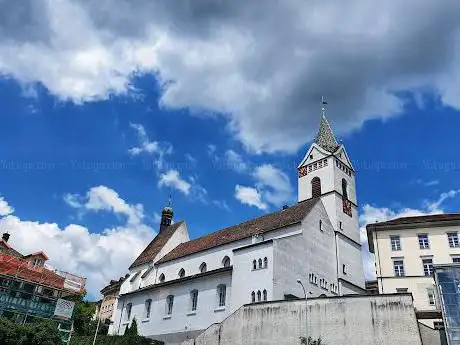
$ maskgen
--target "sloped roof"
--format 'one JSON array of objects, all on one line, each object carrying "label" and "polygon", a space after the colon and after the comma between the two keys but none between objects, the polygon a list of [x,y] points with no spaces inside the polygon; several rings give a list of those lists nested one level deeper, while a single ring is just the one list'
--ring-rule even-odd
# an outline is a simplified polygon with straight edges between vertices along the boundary
[{"label": "sloped roof", "polygon": [[382,227],[396,225],[402,225],[417,224],[422,225],[426,223],[437,222],[456,221],[460,221],[460,214],[437,214],[433,215],[416,216],[408,217],[402,217],[383,222],[368,224],[366,229],[376,229]]},{"label": "sloped roof", "polygon": [[192,254],[253,236],[257,234],[261,234],[301,222],[309,212],[319,199],[308,199],[286,209],[282,210],[256,218],[237,225],[231,226],[197,239],[182,243],[157,262],[159,263],[166,262]]},{"label": "sloped roof", "polygon": [[64,284],[65,278],[43,267],[31,267],[28,263],[13,256],[4,254],[0,254],[0,275],[13,276],[28,281],[34,282],[43,285],[60,289],[64,289]]},{"label": "sloped roof", "polygon": [[2,239],[0,239],[0,246],[2,246],[5,248],[4,253],[8,255],[10,255],[17,258],[23,258],[23,255],[19,252],[17,251],[8,244],[8,242],[7,242]]},{"label": "sloped roof", "polygon": [[129,269],[142,265],[149,262],[153,261],[157,255],[174,233],[180,226],[184,222],[182,221],[171,225],[166,228],[160,232],[156,236],[130,266]]},{"label": "sloped roof", "polygon": [[315,143],[327,151],[333,153],[340,147],[334,135],[327,119],[324,114],[321,119],[319,130],[315,139]]}]

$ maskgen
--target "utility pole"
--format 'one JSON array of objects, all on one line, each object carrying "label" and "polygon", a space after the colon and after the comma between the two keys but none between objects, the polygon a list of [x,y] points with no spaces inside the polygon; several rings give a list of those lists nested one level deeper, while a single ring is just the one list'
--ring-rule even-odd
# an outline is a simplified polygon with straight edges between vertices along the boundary
[{"label": "utility pole", "polygon": [[309,345],[308,325],[308,300],[306,290],[301,280],[299,279],[297,279],[297,283],[300,284],[303,290],[305,298],[305,335],[307,343],[307,345]]}]

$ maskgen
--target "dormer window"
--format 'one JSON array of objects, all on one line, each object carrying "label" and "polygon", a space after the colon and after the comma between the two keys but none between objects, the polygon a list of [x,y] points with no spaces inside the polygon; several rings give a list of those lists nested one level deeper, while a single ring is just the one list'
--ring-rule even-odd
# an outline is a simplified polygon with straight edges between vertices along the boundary
[{"label": "dormer window", "polygon": [[42,262],[43,263],[41,259],[39,258],[34,258],[32,262],[32,264],[34,267],[38,267],[42,266]]}]

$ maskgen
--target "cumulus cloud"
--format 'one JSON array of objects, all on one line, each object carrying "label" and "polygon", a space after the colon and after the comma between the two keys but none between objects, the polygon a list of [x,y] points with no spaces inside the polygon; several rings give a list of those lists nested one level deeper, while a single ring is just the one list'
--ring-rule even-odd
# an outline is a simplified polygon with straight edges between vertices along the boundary
[{"label": "cumulus cloud", "polygon": [[245,161],[241,155],[233,150],[230,149],[225,152],[225,161],[227,166],[231,169],[239,173],[241,173],[246,172],[249,168],[249,164]]},{"label": "cumulus cloud", "polygon": [[54,268],[74,273],[87,278],[87,288],[93,299],[98,297],[100,289],[106,285],[109,281],[127,273],[127,268],[151,240],[155,234],[154,230],[142,221],[142,205],[131,205],[119,197],[117,193],[109,188],[102,186],[91,189],[84,197],[78,196],[79,203],[73,203],[74,207],[100,212],[108,212],[127,215],[126,222],[122,222],[120,226],[105,229],[100,233],[91,232],[89,228],[76,224],[71,224],[64,226],[51,222],[44,223],[32,220],[23,220],[13,214],[8,215],[0,219],[0,231],[9,231],[11,235],[10,241],[13,247],[22,253],[26,254],[42,250],[50,257],[49,264]]},{"label": "cumulus cloud", "polygon": [[207,117],[219,114],[227,119],[228,129],[250,150],[256,152],[293,151],[311,137],[317,125],[320,95],[325,95],[329,99],[331,119],[340,135],[358,127],[367,119],[388,117],[399,113],[403,104],[395,95],[396,91],[411,90],[418,97],[421,92],[437,92],[443,103],[459,109],[460,47],[460,1],[392,0],[376,3],[365,0],[287,1],[266,0],[262,7],[259,1],[231,1],[213,0],[172,2],[157,0],[102,0],[98,1],[80,0],[22,0],[0,2],[0,73],[13,77],[22,83],[40,83],[57,97],[79,103],[132,92],[131,77],[144,73],[155,73],[162,88],[160,104],[164,107],[204,110]]},{"label": "cumulus cloud", "polygon": [[172,169],[160,175],[160,178],[158,182],[158,186],[161,187],[168,187],[176,189],[186,195],[189,195],[192,185],[181,177],[179,172],[176,170]]},{"label": "cumulus cloud", "polygon": [[424,200],[423,205],[420,209],[408,208],[393,209],[388,207],[378,207],[367,204],[363,206],[359,217],[360,229],[360,237],[363,248],[363,257],[365,270],[365,274],[368,279],[374,279],[375,277],[374,256],[369,252],[368,245],[368,241],[366,229],[367,224],[378,222],[382,222],[393,219],[403,217],[421,216],[425,215],[445,213],[443,208],[441,207],[443,202],[450,198],[453,198],[459,194],[460,190],[451,190],[447,192],[441,193],[439,197],[435,200],[430,201]]},{"label": "cumulus cloud", "polygon": [[255,168],[252,174],[252,176],[255,181],[255,187],[244,187],[237,185],[235,189],[235,197],[241,202],[248,205],[257,207],[263,210],[267,209],[269,204],[278,207],[291,201],[293,197],[293,190],[288,176],[284,172],[270,164],[264,164]]},{"label": "cumulus cloud", "polygon": [[242,203],[250,206],[254,206],[262,210],[266,210],[268,207],[268,205],[262,201],[262,197],[259,191],[255,188],[238,185],[235,185],[235,198]]},{"label": "cumulus cloud", "polygon": [[0,197],[0,216],[6,216],[14,212],[14,210],[9,204],[3,197]]}]

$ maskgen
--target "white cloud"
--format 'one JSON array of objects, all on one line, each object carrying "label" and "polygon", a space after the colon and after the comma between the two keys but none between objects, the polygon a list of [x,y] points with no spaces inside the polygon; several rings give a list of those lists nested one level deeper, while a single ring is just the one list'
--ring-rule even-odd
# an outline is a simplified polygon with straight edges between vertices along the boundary
[{"label": "white cloud", "polygon": [[3,197],[0,197],[0,216],[6,216],[14,212],[14,210]]},{"label": "white cloud", "polygon": [[420,184],[424,186],[429,187],[439,185],[440,181],[438,180],[428,180],[418,179],[414,181],[416,184]]},{"label": "white cloud", "polygon": [[225,163],[227,167],[239,173],[242,173],[247,171],[249,167],[247,161],[246,163],[242,156],[233,150],[230,149],[225,152]]},{"label": "white cloud", "polygon": [[[252,176],[255,180],[255,187],[245,187],[250,192],[249,195],[254,197],[256,191],[257,197],[260,201],[260,205],[264,205],[265,207],[260,209],[266,209],[270,205],[278,207],[290,202],[293,197],[293,190],[288,176],[282,171],[270,164],[264,164],[257,167],[252,174]],[[237,199],[246,204],[255,206],[243,201],[235,195]]]},{"label": "white cloud", "polygon": [[190,183],[183,179],[181,177],[178,171],[172,169],[160,175],[160,178],[158,182],[158,186],[161,187],[167,187],[174,188],[186,195],[189,195],[191,187],[192,187]]},{"label": "white cloud", "polygon": [[212,203],[216,206],[227,211],[229,211],[231,210],[226,201],[224,200],[213,200]]},{"label": "white cloud", "polygon": [[260,192],[256,189],[255,188],[236,185],[235,188],[235,198],[241,202],[242,203],[250,206],[254,206],[260,209],[261,210],[266,210],[268,207],[268,205],[262,201],[262,198]]},{"label": "white cloud", "polygon": [[396,218],[418,216],[445,213],[441,206],[444,201],[450,198],[453,198],[460,193],[460,190],[451,190],[440,195],[438,199],[431,201],[425,201],[423,207],[419,209],[409,208],[392,209],[387,207],[378,207],[367,204],[363,206],[359,217],[360,229],[360,238],[363,245],[363,257],[366,277],[369,279],[375,278],[374,256],[368,250],[368,241],[366,229],[366,225],[377,222],[382,222]]},{"label": "white cloud", "polygon": [[[318,102],[322,94],[329,98],[330,116],[339,133],[345,133],[360,126],[366,119],[388,117],[399,113],[403,104],[393,93],[402,90],[412,90],[419,99],[420,92],[427,90],[437,92],[444,103],[459,109],[460,103],[458,97],[460,73],[460,24],[458,17],[460,5],[459,1],[391,0],[377,3],[361,0],[316,2],[299,0],[283,1],[268,0],[261,8],[259,1],[189,1],[173,5],[168,1],[140,0],[127,2],[122,0],[76,1],[23,0],[0,2],[0,73],[13,77],[23,83],[40,83],[59,98],[79,103],[99,99],[107,99],[110,95],[133,93],[132,77],[144,73],[155,73],[162,87],[161,106],[206,111],[203,116],[214,116],[218,112],[228,120],[228,128],[248,149],[258,152],[293,151],[312,136],[318,120]],[[253,21],[253,14],[257,12],[261,20]]]},{"label": "white cloud", "polygon": [[161,143],[157,141],[151,141],[148,137],[144,127],[140,124],[136,124],[130,123],[131,128],[133,128],[137,133],[138,138],[140,146],[131,148],[128,151],[129,155],[136,156],[144,153],[156,156],[155,164],[161,169],[164,162],[164,156],[172,153],[172,146],[168,143]]},{"label": "white cloud", "polygon": [[[129,266],[151,240],[155,234],[152,228],[140,221],[141,218],[138,213],[142,209],[141,205],[130,205],[120,198],[117,193],[106,187],[101,186],[92,189],[82,198],[84,207],[89,210],[113,212],[127,215],[128,219],[125,224],[112,228],[106,228],[100,233],[93,233],[86,227],[76,224],[70,224],[63,227],[53,222],[42,223],[37,221],[23,220],[12,214],[0,219],[0,231],[8,230],[11,235],[10,241],[14,248],[25,254],[42,250],[50,257],[49,264],[54,268],[74,273],[87,278],[87,289],[92,296],[97,298],[100,290],[112,279],[116,279],[126,273]],[[133,222],[133,217],[138,221]]]}]

